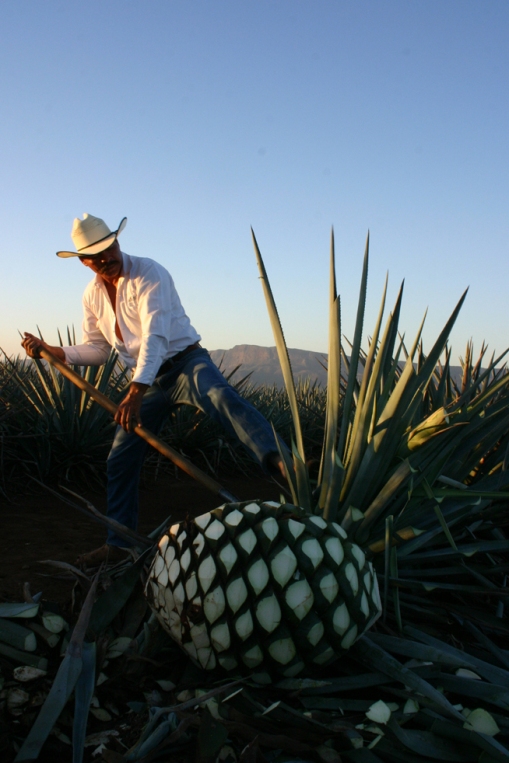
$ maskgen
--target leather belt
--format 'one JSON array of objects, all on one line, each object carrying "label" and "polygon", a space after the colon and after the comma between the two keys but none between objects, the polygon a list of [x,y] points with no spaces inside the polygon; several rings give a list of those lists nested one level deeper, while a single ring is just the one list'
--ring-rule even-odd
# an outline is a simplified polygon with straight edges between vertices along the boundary
[{"label": "leather belt", "polygon": [[190,345],[177,353],[162,364],[157,373],[156,376],[159,376],[170,371],[174,366],[178,362],[186,355],[195,350],[201,347],[200,342],[195,342],[194,344]]}]

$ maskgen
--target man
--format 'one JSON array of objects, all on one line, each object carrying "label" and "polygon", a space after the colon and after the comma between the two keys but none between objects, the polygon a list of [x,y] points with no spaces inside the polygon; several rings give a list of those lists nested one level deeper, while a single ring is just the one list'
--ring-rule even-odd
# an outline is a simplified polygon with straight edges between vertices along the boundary
[{"label": "man", "polygon": [[[58,257],[76,257],[96,275],[86,288],[83,297],[83,344],[69,347],[50,346],[32,334],[25,332],[22,345],[30,357],[38,358],[41,347],[45,347],[64,362],[82,365],[100,365],[106,361],[113,346],[121,359],[133,372],[132,380],[115,416],[118,425],[107,463],[108,516],[135,530],[138,517],[138,484],[142,464],[148,445],[133,431],[139,423],[156,433],[160,430],[172,407],[181,404],[193,405],[220,422],[227,431],[236,435],[255,460],[267,471],[284,473],[271,427],[264,417],[229,385],[212,361],[208,353],[199,343],[201,338],[192,325],[182,306],[171,276],[163,266],[151,259],[130,256],[121,251],[118,239],[128,220],[124,217],[116,230],[112,232],[102,219],[84,213],[83,220],[75,218],[71,235],[77,251],[58,251]],[[105,545],[79,558],[81,564],[94,566],[106,560],[117,561],[125,557],[124,541],[110,530]]]}]

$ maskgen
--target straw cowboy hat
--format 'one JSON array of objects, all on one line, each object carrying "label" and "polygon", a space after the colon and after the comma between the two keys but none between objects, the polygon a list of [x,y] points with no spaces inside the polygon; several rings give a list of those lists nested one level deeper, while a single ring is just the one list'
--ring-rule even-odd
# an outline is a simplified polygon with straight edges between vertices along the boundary
[{"label": "straw cowboy hat", "polygon": [[58,251],[57,256],[65,258],[79,256],[93,256],[98,254],[108,248],[123,230],[127,222],[127,218],[124,217],[116,230],[112,232],[103,220],[87,213],[84,213],[83,220],[76,218],[74,220],[71,236],[77,250],[76,252],[66,251]]}]

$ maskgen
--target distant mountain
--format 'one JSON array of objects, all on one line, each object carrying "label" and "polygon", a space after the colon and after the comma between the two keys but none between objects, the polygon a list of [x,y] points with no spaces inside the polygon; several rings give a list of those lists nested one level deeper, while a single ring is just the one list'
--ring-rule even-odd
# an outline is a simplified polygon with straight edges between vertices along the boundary
[{"label": "distant mountain", "polygon": [[[210,353],[213,360],[217,365],[221,365],[221,370],[227,374],[240,364],[240,369],[235,375],[234,380],[239,380],[251,372],[250,382],[256,385],[272,385],[283,386],[283,379],[277,354],[276,347],[263,347],[255,345],[236,345],[230,350],[215,350]],[[289,348],[289,355],[294,375],[296,381],[308,378],[325,386],[327,375],[325,368],[327,356],[321,353]]]},{"label": "distant mountain", "polygon": [[[210,353],[213,360],[226,375],[238,366],[240,366],[233,380],[238,381],[251,372],[250,382],[256,385],[276,385],[281,388],[284,384],[276,349],[275,347],[265,347],[254,345],[237,345],[228,350],[217,349]],[[326,387],[327,379],[327,354],[289,348],[288,352],[294,375],[295,381],[308,379]],[[451,366],[451,375],[458,385],[461,380],[461,368],[457,366]],[[362,378],[362,370],[357,375]],[[347,375],[343,368],[343,376]]]}]

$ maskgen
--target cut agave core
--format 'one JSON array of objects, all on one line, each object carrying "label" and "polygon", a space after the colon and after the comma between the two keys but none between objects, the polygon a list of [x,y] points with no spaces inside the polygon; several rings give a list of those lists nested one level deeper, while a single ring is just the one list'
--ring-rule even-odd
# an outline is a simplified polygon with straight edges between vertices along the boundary
[{"label": "cut agave core", "polygon": [[161,540],[150,570],[145,593],[150,605],[163,627],[199,666],[210,670],[220,665],[227,670],[247,672],[260,668],[270,674],[292,677],[310,667],[327,665],[338,659],[381,615],[381,606],[376,574],[359,547],[346,539],[344,531],[337,524],[306,515],[299,507],[271,502],[249,501],[226,504],[197,518],[171,527]]}]

